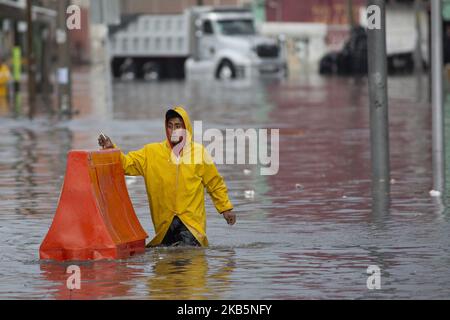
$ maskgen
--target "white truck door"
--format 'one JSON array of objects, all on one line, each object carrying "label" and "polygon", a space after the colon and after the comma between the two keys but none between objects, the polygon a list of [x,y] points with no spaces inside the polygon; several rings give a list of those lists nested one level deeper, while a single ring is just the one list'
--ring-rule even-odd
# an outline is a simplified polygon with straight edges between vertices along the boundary
[{"label": "white truck door", "polygon": [[216,52],[213,26],[211,20],[207,19],[202,21],[202,34],[199,40],[199,44],[200,58],[202,60],[212,60],[214,57]]}]

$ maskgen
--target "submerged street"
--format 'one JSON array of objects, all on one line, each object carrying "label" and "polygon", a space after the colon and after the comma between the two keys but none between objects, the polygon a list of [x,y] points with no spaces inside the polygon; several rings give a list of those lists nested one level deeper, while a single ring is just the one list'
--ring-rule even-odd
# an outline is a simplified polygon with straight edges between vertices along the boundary
[{"label": "submerged street", "polygon": [[[2,112],[0,123],[0,299],[287,299],[449,298],[450,224],[449,213],[438,199],[429,196],[432,186],[431,149],[431,110],[428,103],[427,77],[393,77],[389,79],[391,170],[391,203],[389,208],[372,204],[371,189],[368,89],[367,78],[320,77],[314,73],[305,73],[300,77],[287,80],[266,80],[223,82],[192,81],[140,82],[115,82],[111,89],[104,85],[99,74],[90,69],[79,69],[74,75],[74,104],[79,113],[71,120],[59,121],[42,110],[32,123],[23,116],[15,117],[12,111]],[[272,176],[262,176],[257,165],[219,165],[218,169],[225,179],[239,221],[231,228],[216,211],[207,195],[209,247],[200,249],[147,249],[146,253],[126,260],[80,263],[82,276],[81,290],[69,291],[66,286],[68,264],[39,261],[39,247],[53,219],[64,177],[67,151],[77,149],[98,149],[97,138],[100,132],[107,134],[126,152],[139,149],[147,143],[162,141],[165,137],[163,119],[165,111],[173,105],[185,105],[192,120],[202,121],[205,129],[257,128],[280,129],[279,173]],[[126,178],[129,194],[140,221],[151,239],[154,235],[143,178]],[[367,269],[370,265],[377,265],[381,271],[381,290],[367,290]]]}]

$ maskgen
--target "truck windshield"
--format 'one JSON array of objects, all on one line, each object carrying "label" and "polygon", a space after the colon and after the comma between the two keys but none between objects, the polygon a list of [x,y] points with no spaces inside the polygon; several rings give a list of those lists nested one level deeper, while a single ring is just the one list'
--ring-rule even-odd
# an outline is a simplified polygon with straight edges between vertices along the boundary
[{"label": "truck windshield", "polygon": [[245,19],[240,20],[221,20],[217,21],[219,32],[220,33],[224,35],[228,35],[232,36],[237,35],[253,35],[255,34],[255,30],[253,22],[251,19]]}]

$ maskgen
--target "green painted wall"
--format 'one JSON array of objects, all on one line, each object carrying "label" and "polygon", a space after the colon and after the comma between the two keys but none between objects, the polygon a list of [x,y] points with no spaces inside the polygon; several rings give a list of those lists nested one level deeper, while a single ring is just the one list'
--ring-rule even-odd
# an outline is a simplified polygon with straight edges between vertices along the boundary
[{"label": "green painted wall", "polygon": [[443,15],[443,19],[446,21],[450,21],[450,0],[443,0],[442,5]]},{"label": "green painted wall", "polygon": [[253,0],[252,3],[252,7],[256,23],[262,23],[266,21],[266,19],[265,4],[266,0]]}]

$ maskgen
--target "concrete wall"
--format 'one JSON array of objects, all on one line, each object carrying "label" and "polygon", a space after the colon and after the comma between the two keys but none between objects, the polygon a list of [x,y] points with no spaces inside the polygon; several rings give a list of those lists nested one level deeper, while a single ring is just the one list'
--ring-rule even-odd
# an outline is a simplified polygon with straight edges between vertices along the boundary
[{"label": "concrete wall", "polygon": [[287,23],[269,22],[261,24],[261,33],[267,36],[276,37],[281,35],[285,36],[288,59],[288,63],[291,73],[294,73],[303,67],[308,67],[317,65],[322,56],[327,52],[327,47],[326,40],[328,29],[327,25],[322,23],[295,23],[291,22]]},{"label": "concrete wall", "polygon": [[[274,0],[270,1],[266,1],[266,6],[267,22],[291,22],[314,23],[321,23],[329,25],[347,25],[348,23],[347,0]],[[352,0],[353,4],[353,15],[356,20],[359,18],[359,7],[366,4],[366,0]]]}]

